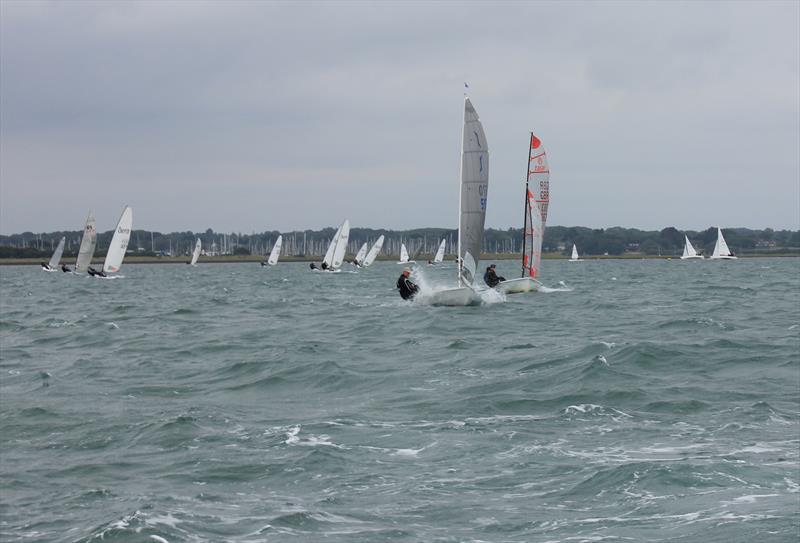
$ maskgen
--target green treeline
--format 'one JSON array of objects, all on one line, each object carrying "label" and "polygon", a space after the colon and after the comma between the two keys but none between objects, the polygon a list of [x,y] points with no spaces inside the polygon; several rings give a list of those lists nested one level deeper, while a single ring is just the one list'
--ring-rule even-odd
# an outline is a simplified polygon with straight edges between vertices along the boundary
[{"label": "green treeline", "polygon": [[[581,255],[587,256],[632,254],[678,256],[683,250],[685,233],[700,254],[710,255],[716,240],[716,228],[712,227],[702,231],[680,231],[671,226],[655,232],[617,227],[604,229],[552,226],[546,229],[542,252],[568,254],[574,242]],[[238,233],[221,233],[208,229],[200,234],[189,231],[168,233],[134,230],[129,245],[129,253],[143,256],[166,255],[189,255],[198,236],[202,241],[204,254],[267,254],[280,233],[276,231],[246,234]],[[456,253],[457,233],[455,229],[425,228],[401,231],[352,227],[348,253],[356,253],[363,243],[371,244],[381,235],[385,236],[383,255],[398,255],[401,242],[406,245],[411,255],[429,255],[435,252],[441,240],[446,239],[446,253],[451,255]],[[722,230],[729,246],[738,254],[757,254],[800,253],[800,231],[763,229],[727,228]],[[0,237],[0,258],[48,258],[62,236],[66,237],[65,256],[76,256],[82,235],[81,230],[35,234],[30,232]],[[333,227],[320,230],[283,232],[283,254],[288,256],[323,255],[335,231]],[[485,230],[484,253],[518,253],[521,249],[521,229],[490,229]],[[98,234],[97,255],[105,254],[113,233],[109,231]]]}]

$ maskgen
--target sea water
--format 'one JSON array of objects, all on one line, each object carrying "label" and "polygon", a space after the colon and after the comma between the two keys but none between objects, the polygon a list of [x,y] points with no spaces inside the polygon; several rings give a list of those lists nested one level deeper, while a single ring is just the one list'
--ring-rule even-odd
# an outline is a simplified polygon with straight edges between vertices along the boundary
[{"label": "sea water", "polygon": [[[121,277],[103,280],[24,267],[0,267],[0,541],[212,542],[223,541],[440,542],[795,542],[800,530],[800,258],[724,261],[544,261],[542,278],[548,292],[515,295],[476,307],[437,307],[401,301],[394,286],[402,266],[380,262],[367,269],[331,274],[310,271],[304,263],[254,264],[124,265]],[[420,267],[416,279],[427,285],[456,285],[451,262],[439,268]],[[499,275],[518,276],[518,262],[499,261]]]}]

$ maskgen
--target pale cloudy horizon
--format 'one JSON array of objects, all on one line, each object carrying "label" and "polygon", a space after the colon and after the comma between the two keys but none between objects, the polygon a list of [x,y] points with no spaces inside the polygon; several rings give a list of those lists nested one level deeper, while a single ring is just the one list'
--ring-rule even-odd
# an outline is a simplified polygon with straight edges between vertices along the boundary
[{"label": "pale cloudy horizon", "polygon": [[134,228],[162,231],[286,231],[334,226],[347,217],[354,227],[401,229],[424,227],[457,227],[459,146],[465,81],[485,129],[491,156],[487,228],[520,228],[528,134],[533,131],[546,147],[552,172],[549,225],[703,230],[711,226],[800,229],[800,2],[417,2],[0,2],[0,7],[0,234],[81,229],[88,209],[93,209],[100,231],[112,229],[124,205],[134,207]]}]

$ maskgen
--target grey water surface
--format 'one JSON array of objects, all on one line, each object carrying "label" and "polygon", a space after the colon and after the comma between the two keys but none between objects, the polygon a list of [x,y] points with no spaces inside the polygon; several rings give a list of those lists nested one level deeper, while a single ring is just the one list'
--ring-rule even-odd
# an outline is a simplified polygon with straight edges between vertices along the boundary
[{"label": "grey water surface", "polygon": [[[795,542],[800,535],[800,259],[770,258],[726,262],[664,260],[544,261],[545,293],[511,295],[503,302],[453,309],[403,302],[392,287],[402,267],[382,262],[356,273],[312,273],[304,263],[282,263],[264,270],[258,264],[124,265],[121,278],[101,279],[40,271],[37,267],[0,267],[0,537],[1,541],[212,542],[222,541],[329,542]],[[453,284],[453,263],[439,269],[420,267],[424,284]],[[517,262],[500,261],[500,275],[517,276]]]}]

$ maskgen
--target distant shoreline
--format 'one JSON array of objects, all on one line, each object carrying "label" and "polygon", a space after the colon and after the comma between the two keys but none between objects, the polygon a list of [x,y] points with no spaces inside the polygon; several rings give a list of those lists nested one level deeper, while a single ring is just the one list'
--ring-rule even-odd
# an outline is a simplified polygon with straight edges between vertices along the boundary
[{"label": "distant shoreline", "polygon": [[[259,255],[228,255],[224,256],[201,257],[197,264],[212,263],[259,263],[265,260],[267,256]],[[581,256],[581,260],[679,260],[680,256],[668,256],[633,254],[629,253],[622,255],[607,255]],[[124,264],[186,264],[189,260],[189,256],[173,257],[127,256]],[[40,258],[0,258],[0,266],[29,265],[38,265],[44,260]],[[795,258],[800,257],[800,253],[749,253],[737,255],[741,259],[766,257],[771,258]],[[520,254],[501,253],[482,255],[481,262],[500,260],[520,260]],[[317,262],[321,261],[321,256],[309,256],[305,257],[293,256],[286,256],[280,258],[280,262]],[[552,254],[543,254],[543,260],[569,260],[568,255]],[[398,262],[395,258],[388,257],[378,257],[378,261]],[[74,257],[61,262],[71,268],[74,264]],[[424,264],[433,257],[418,258],[417,263]],[[102,265],[103,258],[95,259],[91,262],[96,265]],[[454,262],[453,256],[446,259],[445,263]]]}]

